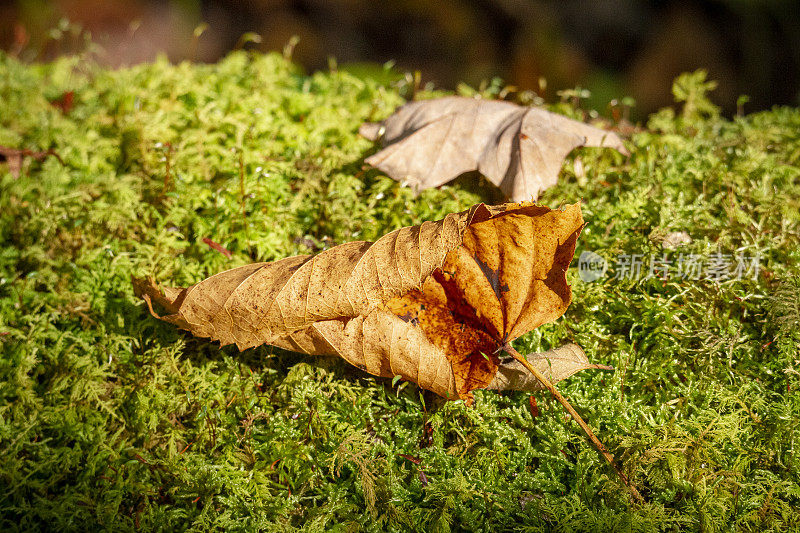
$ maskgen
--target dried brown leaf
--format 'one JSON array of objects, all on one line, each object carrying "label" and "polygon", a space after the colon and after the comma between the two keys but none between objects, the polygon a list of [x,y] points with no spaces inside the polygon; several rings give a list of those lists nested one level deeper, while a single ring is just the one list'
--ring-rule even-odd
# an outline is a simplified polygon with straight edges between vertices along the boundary
[{"label": "dried brown leaf", "polygon": [[21,150],[12,149],[3,147],[0,147],[0,162],[6,162],[9,172],[15,179],[20,177],[23,159],[23,155]]},{"label": "dried brown leaf", "polygon": [[0,146],[0,162],[6,162],[10,174],[16,179],[21,175],[23,161],[25,157],[30,157],[38,161],[42,160],[48,156],[54,156],[63,164],[62,160],[54,150],[42,151],[34,151],[26,149],[18,149],[2,146]]},{"label": "dried brown leaf", "polygon": [[[582,370],[593,369],[613,370],[613,367],[590,363],[585,353],[580,346],[573,344],[568,344],[561,347],[541,353],[527,355],[527,360],[553,383],[563,380]],[[513,359],[501,365],[494,379],[486,389],[507,390],[514,390],[531,392],[544,389],[543,384],[517,361]]]},{"label": "dried brown leaf", "polygon": [[252,264],[220,273],[185,289],[159,288],[153,280],[134,280],[137,295],[166,309],[169,314],[160,318],[198,335],[246,349],[265,343],[308,354],[337,355],[375,376],[392,377],[398,375],[444,397],[471,399],[470,391],[487,387],[495,381],[501,363],[495,352],[515,338],[564,314],[572,295],[565,276],[583,221],[579,205],[568,206],[561,212],[527,202],[494,206],[478,205],[435,222],[398,229],[373,242],[353,242],[340,245],[313,256],[297,256],[269,263]]},{"label": "dried brown leaf", "polygon": [[417,101],[406,104],[380,124],[368,123],[361,126],[360,133],[371,140],[382,140],[385,148],[366,159],[367,163],[378,168],[394,179],[407,182],[417,190],[440,186],[467,172],[477,170],[498,187],[513,201],[536,200],[541,192],[556,184],[564,158],[574,149],[581,146],[611,147],[627,155],[621,139],[615,134],[539,108],[519,106],[508,102],[456,97],[446,97],[441,99]]}]

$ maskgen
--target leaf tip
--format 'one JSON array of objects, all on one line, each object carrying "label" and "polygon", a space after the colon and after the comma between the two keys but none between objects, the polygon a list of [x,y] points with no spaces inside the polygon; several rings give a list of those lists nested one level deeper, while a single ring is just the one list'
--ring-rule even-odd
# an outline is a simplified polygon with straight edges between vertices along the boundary
[{"label": "leaf tip", "polygon": [[382,136],[384,132],[385,128],[381,123],[365,123],[360,126],[359,130],[359,134],[363,137],[369,140],[374,141],[378,140]]}]

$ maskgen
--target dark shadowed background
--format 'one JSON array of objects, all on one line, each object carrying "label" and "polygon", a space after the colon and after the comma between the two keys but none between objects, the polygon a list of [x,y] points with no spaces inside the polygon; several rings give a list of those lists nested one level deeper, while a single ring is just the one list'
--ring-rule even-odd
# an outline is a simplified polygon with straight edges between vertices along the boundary
[{"label": "dark shadowed background", "polygon": [[474,86],[497,76],[520,89],[533,89],[548,99],[555,99],[557,90],[579,86],[591,91],[590,105],[602,111],[611,99],[632,96],[636,101],[636,116],[640,117],[672,102],[670,87],[672,79],[683,71],[706,68],[719,85],[712,98],[728,113],[735,112],[738,96],[749,95],[748,112],[779,104],[800,105],[800,3],[796,0],[755,1],[735,0],[704,1],[562,0],[554,2],[538,0],[388,0],[380,2],[363,0],[125,0],[23,0],[0,2],[0,47],[27,60],[42,60],[83,45],[81,39],[68,31],[58,33],[59,21],[65,18],[87,31],[104,50],[103,61],[116,66],[151,60],[162,51],[172,60],[214,61],[237,47],[280,51],[294,35],[300,37],[292,57],[308,70],[328,68],[331,56],[340,64],[396,62],[398,70],[420,70],[423,81],[450,90],[462,81]]}]

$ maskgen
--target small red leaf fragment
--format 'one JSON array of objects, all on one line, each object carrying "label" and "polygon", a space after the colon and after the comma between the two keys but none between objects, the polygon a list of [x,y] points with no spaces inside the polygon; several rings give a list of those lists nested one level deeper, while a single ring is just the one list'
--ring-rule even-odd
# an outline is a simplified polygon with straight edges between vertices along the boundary
[{"label": "small red leaf fragment", "polygon": [[419,478],[421,483],[423,487],[427,486],[429,482],[428,479],[423,470],[419,469]]},{"label": "small red leaf fragment", "polygon": [[537,403],[535,396],[531,395],[529,398],[529,408],[532,418],[537,418],[540,414],[540,410]]},{"label": "small red leaf fragment", "polygon": [[219,244],[207,237],[203,237],[202,241],[211,248],[226,256],[229,260],[232,256],[232,253],[227,249],[223,246]]},{"label": "small red leaf fragment", "polygon": [[63,93],[60,97],[50,102],[53,106],[61,110],[64,115],[69,114],[72,109],[74,105],[74,91],[68,91]]},{"label": "small red leaf fragment", "polygon": [[405,454],[397,454],[398,456],[403,458],[415,464],[415,465],[419,465],[421,463],[421,459],[411,455]]}]

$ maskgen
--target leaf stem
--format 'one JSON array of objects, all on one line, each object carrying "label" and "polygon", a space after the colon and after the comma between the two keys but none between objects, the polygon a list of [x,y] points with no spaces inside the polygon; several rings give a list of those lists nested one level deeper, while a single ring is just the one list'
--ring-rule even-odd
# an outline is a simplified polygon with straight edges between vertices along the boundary
[{"label": "leaf stem", "polygon": [[529,363],[525,357],[514,349],[508,342],[503,347],[504,350],[520,363],[539,380],[542,385],[556,398],[583,430],[586,434],[591,442],[616,472],[619,478],[628,489],[633,497],[640,503],[644,502],[643,498],[636,488],[628,479],[617,464],[613,456],[605,447],[602,443],[594,434],[589,426],[567,400],[550,381],[547,377]]},{"label": "leaf stem", "polygon": [[163,185],[162,196],[166,195],[169,189],[172,180],[171,175],[171,158],[173,151],[173,145],[169,142],[164,143],[166,150],[164,158],[165,162],[165,170],[164,181]]},{"label": "leaf stem", "polygon": [[245,178],[244,169],[243,154],[243,150],[240,148],[238,156],[239,177],[240,193],[241,203],[242,221],[244,229],[247,231],[248,227],[246,215],[246,201]]}]

